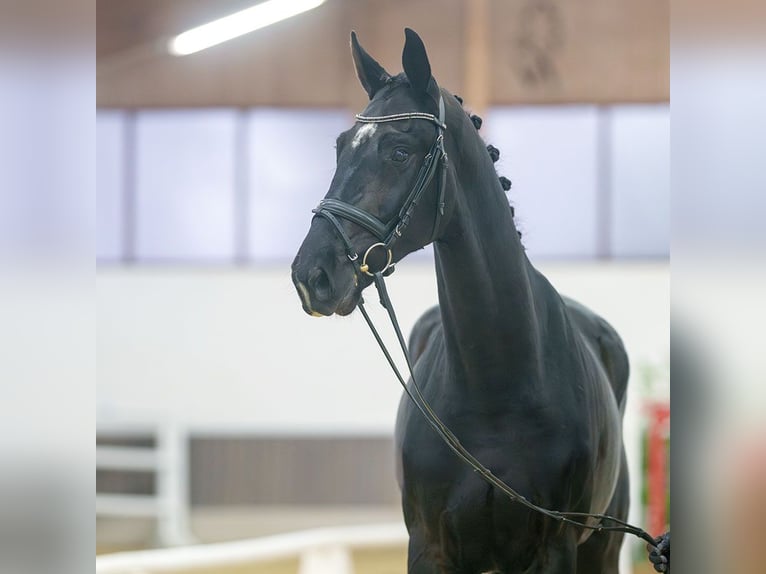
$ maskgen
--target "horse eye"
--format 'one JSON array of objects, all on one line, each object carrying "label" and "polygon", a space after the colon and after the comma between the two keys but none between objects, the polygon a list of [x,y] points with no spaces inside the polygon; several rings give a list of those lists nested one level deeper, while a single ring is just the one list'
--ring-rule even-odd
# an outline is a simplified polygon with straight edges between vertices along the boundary
[{"label": "horse eye", "polygon": [[400,148],[398,148],[393,151],[391,159],[397,162],[403,162],[407,160],[409,156],[409,154],[407,150]]}]

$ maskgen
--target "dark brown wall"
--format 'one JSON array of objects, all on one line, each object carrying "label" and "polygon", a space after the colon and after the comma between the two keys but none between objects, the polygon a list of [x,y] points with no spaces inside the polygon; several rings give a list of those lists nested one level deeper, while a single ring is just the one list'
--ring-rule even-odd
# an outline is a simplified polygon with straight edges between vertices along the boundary
[{"label": "dark brown wall", "polygon": [[292,438],[288,437],[234,438],[208,438],[196,437],[191,442],[191,500],[198,505],[389,505],[397,505],[399,500],[394,468],[394,453],[392,441],[387,438]]},{"label": "dark brown wall", "polygon": [[[190,501],[194,506],[248,505],[313,506],[398,506],[399,496],[395,473],[394,441],[389,437],[342,437],[239,436],[193,436],[188,441],[189,453]],[[99,470],[97,474],[97,491],[103,493],[130,494],[154,494],[156,486],[154,473],[111,470]],[[154,447],[153,438],[98,436],[97,445]]]},{"label": "dark brown wall", "polygon": [[480,108],[493,104],[580,102],[667,101],[669,88],[668,3],[664,0],[337,0],[330,0],[315,10],[197,54],[178,58],[164,52],[167,38],[194,25],[249,4],[244,0],[131,0],[99,0],[98,5],[98,105],[105,107],[189,106],[251,106],[256,105],[361,107],[365,98],[354,76],[348,49],[349,31],[356,29],[364,46],[391,72],[399,72],[404,26],[414,27],[424,38],[436,77],[442,85],[468,98],[468,103]]},{"label": "dark brown wall", "polygon": [[493,102],[502,104],[580,102],[644,102],[667,101],[669,97],[669,3],[665,0],[533,0],[513,1],[493,0],[490,33],[493,62],[490,91]]}]

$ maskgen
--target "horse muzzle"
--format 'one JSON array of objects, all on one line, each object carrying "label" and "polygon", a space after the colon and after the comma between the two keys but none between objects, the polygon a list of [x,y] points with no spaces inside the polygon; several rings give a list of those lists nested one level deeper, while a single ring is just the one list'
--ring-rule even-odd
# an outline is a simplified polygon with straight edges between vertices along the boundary
[{"label": "horse muzzle", "polygon": [[293,264],[292,279],[303,308],[306,313],[314,317],[329,316],[334,314],[347,315],[353,311],[359,299],[360,292],[358,279],[352,265],[343,259],[332,257],[308,257],[300,251]]}]

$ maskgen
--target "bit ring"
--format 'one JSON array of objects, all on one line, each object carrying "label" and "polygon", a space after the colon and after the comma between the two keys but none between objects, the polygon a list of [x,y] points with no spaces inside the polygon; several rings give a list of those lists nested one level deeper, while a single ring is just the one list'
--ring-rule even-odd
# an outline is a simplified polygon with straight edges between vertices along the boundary
[{"label": "bit ring", "polygon": [[386,265],[378,272],[383,273],[387,270],[392,266],[393,255],[391,249],[387,247],[384,243],[379,242],[372,245],[367,249],[362,259],[362,262],[359,270],[371,277],[375,274],[369,271],[369,266],[367,263],[367,259],[369,255],[375,247],[380,247],[384,248],[388,253]]}]

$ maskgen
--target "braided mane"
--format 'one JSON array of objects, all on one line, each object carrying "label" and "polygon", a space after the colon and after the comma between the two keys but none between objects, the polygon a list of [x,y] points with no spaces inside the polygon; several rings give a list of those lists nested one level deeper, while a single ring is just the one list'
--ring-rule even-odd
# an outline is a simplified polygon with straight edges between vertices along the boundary
[{"label": "braided mane", "polygon": [[[409,86],[410,84],[405,74],[398,74],[400,75],[390,76],[385,79],[386,86],[395,87],[401,85]],[[458,95],[453,95],[460,104],[478,132],[482,126],[483,122],[482,118],[465,110],[463,98]],[[500,154],[499,149],[489,143],[486,148],[491,158],[494,164],[499,160]],[[510,179],[504,176],[499,176],[498,178],[503,190],[507,192],[511,189],[512,183]],[[515,210],[509,199],[509,207],[511,212],[511,216],[515,218]],[[520,240],[522,236],[521,231],[517,231]]]},{"label": "braided mane", "polygon": [[[499,160],[500,154],[499,149],[489,143],[486,147],[491,159],[494,164]],[[464,109],[465,112],[468,116],[476,129],[479,130],[483,123],[482,118]],[[509,191],[512,186],[511,180],[504,176],[499,176],[500,183],[504,191]],[[463,102],[463,98],[458,95],[454,95],[455,98],[460,104],[464,108]],[[515,209],[509,202],[509,209],[510,207],[512,217],[515,217]],[[517,232],[521,240],[522,235],[521,231],[517,231]]]}]

